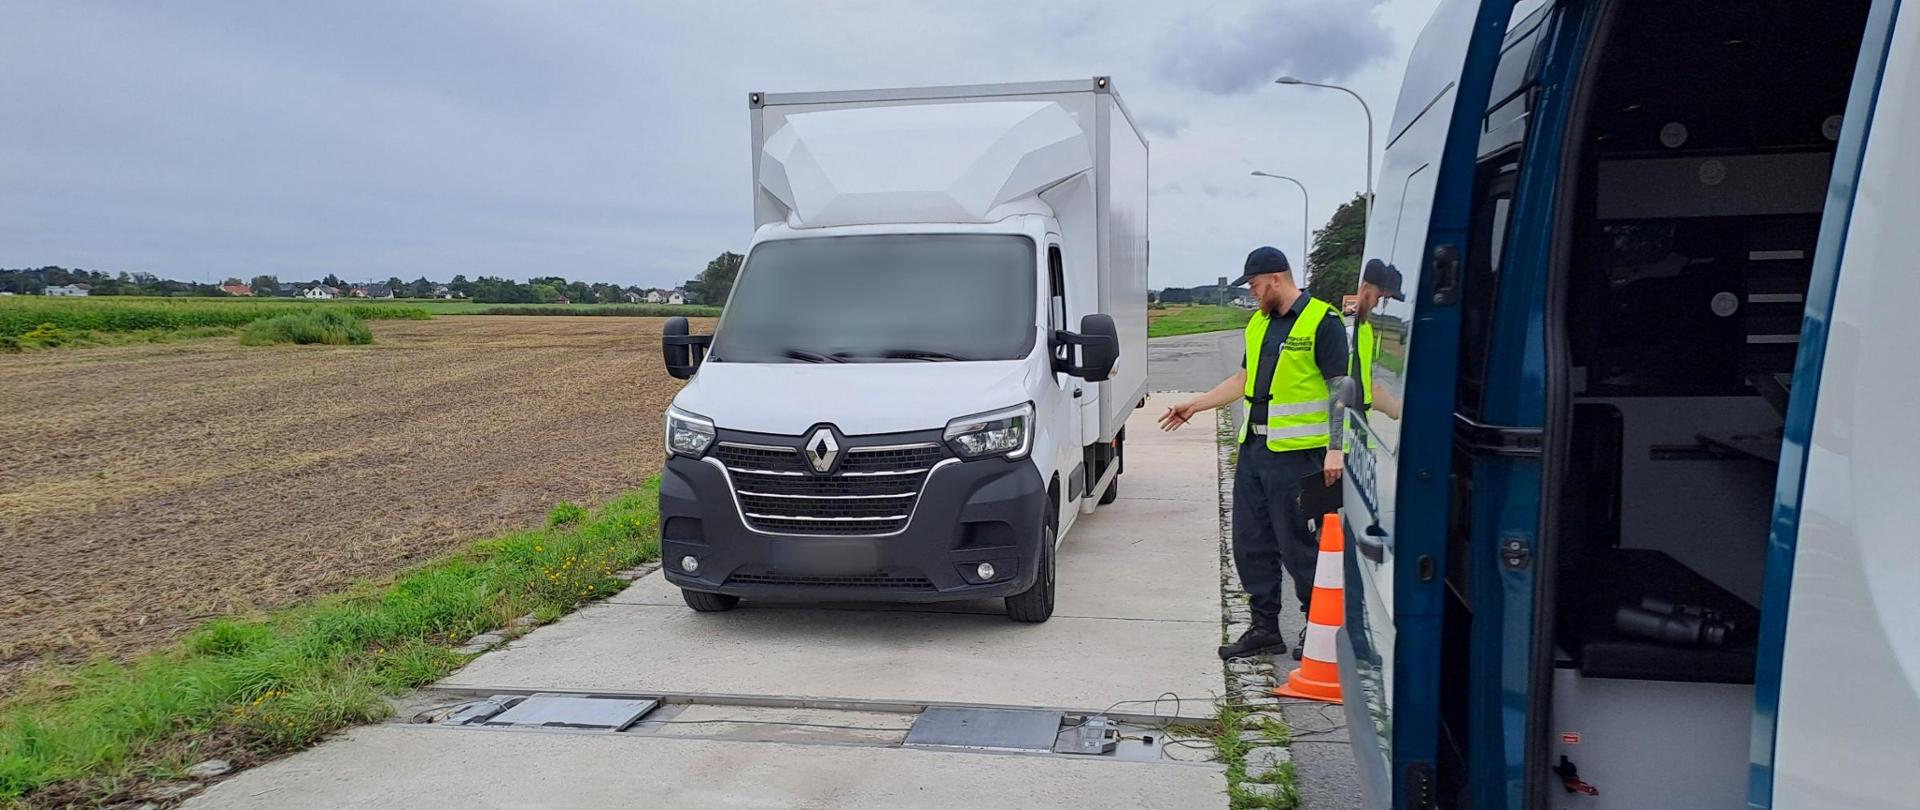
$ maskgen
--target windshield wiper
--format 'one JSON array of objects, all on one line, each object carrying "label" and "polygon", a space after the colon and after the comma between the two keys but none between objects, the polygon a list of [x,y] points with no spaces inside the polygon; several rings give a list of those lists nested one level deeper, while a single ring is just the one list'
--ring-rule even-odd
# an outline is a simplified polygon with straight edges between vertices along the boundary
[{"label": "windshield wiper", "polygon": [[830,355],[803,349],[790,348],[781,352],[784,357],[811,363],[840,363],[845,361],[842,357],[835,355]]},{"label": "windshield wiper", "polygon": [[967,361],[973,358],[939,350],[919,349],[891,349],[881,353],[882,357],[893,359],[915,359],[933,361]]}]

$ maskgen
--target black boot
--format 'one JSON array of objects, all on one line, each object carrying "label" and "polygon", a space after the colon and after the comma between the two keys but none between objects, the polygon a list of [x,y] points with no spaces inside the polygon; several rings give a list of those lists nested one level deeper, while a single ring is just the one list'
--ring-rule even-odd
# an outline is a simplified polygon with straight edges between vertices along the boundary
[{"label": "black boot", "polygon": [[1218,653],[1222,660],[1237,658],[1252,658],[1260,655],[1286,653],[1287,646],[1277,627],[1277,617],[1255,614],[1252,625],[1237,641],[1219,648]]}]

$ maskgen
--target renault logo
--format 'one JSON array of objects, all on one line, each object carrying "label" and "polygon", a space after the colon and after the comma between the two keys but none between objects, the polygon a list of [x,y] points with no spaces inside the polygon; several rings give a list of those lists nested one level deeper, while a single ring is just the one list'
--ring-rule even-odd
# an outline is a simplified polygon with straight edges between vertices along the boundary
[{"label": "renault logo", "polygon": [[803,451],[815,471],[824,474],[833,468],[840,449],[831,429],[822,426],[808,438]]}]

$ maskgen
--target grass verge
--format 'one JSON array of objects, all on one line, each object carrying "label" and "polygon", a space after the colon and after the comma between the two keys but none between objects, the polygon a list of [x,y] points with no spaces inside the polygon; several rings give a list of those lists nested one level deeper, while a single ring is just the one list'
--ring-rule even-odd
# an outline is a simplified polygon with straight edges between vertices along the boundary
[{"label": "grass verge", "polygon": [[[1247,777],[1247,756],[1256,747],[1286,747],[1291,741],[1286,727],[1275,714],[1265,713],[1256,715],[1248,710],[1223,703],[1216,710],[1217,728],[1213,742],[1218,758],[1226,766],[1230,809],[1235,810],[1292,810],[1300,804],[1293,765],[1290,761],[1256,778]],[[1259,741],[1243,739],[1242,731],[1250,727],[1249,720],[1254,717]],[[1250,789],[1247,785],[1273,785],[1271,789]]]},{"label": "grass verge", "polygon": [[264,318],[249,323],[240,333],[240,344],[252,346],[282,344],[367,345],[373,340],[371,331],[355,315],[339,310],[308,310]]},{"label": "grass verge", "polygon": [[1205,305],[1172,305],[1163,309],[1149,310],[1148,334],[1150,338],[1239,329],[1244,328],[1253,311],[1233,307]]},{"label": "grass verge", "polygon": [[218,756],[242,767],[310,745],[329,732],[386,717],[391,696],[442,677],[470,659],[454,649],[475,634],[502,628],[526,614],[543,623],[627,586],[617,573],[658,555],[656,479],[591,511],[565,502],[554,509],[545,528],[493,538],[381,584],[368,583],[334,596],[256,616],[215,619],[199,628],[174,647],[127,662],[102,661],[46,674],[0,707],[0,805],[93,805],[131,799],[152,782],[178,778],[193,763]]}]

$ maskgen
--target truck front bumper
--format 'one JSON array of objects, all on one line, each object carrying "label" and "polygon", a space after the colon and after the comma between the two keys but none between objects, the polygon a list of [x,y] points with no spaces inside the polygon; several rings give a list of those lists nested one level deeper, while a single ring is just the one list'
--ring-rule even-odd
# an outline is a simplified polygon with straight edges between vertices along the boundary
[{"label": "truck front bumper", "polygon": [[[668,581],[684,589],[775,601],[866,601],[931,602],[1010,596],[1029,589],[1039,575],[1041,539],[1048,501],[1046,485],[1029,460],[991,459],[944,464],[931,471],[904,528],[884,536],[794,535],[758,531],[747,525],[724,468],[715,461],[674,457],[667,462],[659,484],[663,571]],[[983,580],[978,574],[980,563],[991,563],[994,577]],[[686,571],[686,557],[698,561],[694,571]]]}]

